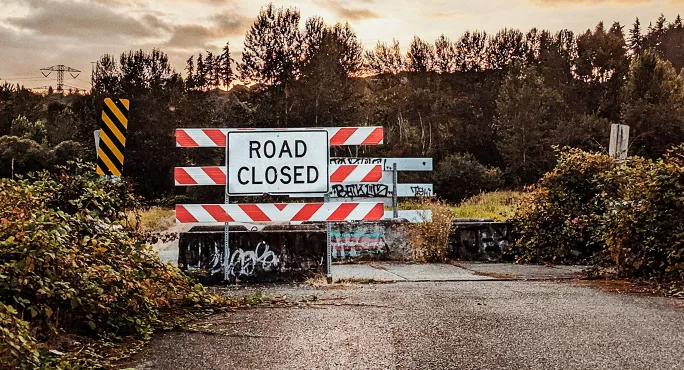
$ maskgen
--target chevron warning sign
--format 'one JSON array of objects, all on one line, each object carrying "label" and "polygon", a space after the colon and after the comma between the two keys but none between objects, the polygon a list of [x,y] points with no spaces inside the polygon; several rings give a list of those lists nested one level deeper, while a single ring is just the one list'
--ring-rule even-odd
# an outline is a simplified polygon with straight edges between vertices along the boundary
[{"label": "chevron warning sign", "polygon": [[121,176],[123,171],[124,157],[124,151],[126,144],[126,138],[128,122],[129,106],[129,99],[116,99],[106,98],[104,101],[101,118],[100,141],[97,156],[97,167],[96,172],[100,175],[106,175]]}]

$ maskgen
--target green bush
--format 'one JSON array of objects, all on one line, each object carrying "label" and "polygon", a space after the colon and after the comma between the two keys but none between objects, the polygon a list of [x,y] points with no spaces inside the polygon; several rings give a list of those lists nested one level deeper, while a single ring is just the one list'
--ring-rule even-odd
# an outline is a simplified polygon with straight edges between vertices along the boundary
[{"label": "green bush", "polygon": [[440,162],[432,175],[432,179],[436,189],[436,193],[442,198],[454,202],[460,202],[472,196],[485,192],[493,191],[503,186],[503,181],[501,171],[497,168],[489,168],[481,164],[471,154],[452,154]]},{"label": "green bush", "polygon": [[568,149],[560,152],[556,168],[544,176],[537,185],[533,186],[525,197],[515,217],[518,240],[518,259],[525,262],[569,263],[588,262],[595,258],[603,248],[603,216],[606,212],[606,195],[615,191],[604,184],[603,175],[615,167],[615,163],[610,157],[601,154],[584,152],[578,149]]},{"label": "green bush", "polygon": [[[61,337],[73,335],[111,340],[131,336],[146,339],[155,328],[163,323],[163,313],[174,307],[211,302],[212,298],[175,268],[161,263],[151,248],[144,244],[125,226],[127,222],[126,209],[137,205],[128,184],[121,182],[105,182],[94,175],[92,170],[79,165],[52,173],[40,172],[22,180],[0,179],[0,323],[0,369],[17,367],[36,368],[38,363],[47,368],[70,367],[71,362],[50,363],[44,348],[51,343],[58,343]],[[65,345],[58,350],[69,352],[73,349]]]},{"label": "green bush", "polygon": [[608,181],[620,182],[627,186],[622,186],[619,196],[613,203],[612,211],[605,217],[605,243],[619,274],[626,277],[642,277],[663,281],[684,282],[684,144],[671,151],[663,158],[654,162],[635,158],[606,175]]},{"label": "green bush", "polygon": [[572,149],[561,152],[557,167],[546,175],[526,196],[516,216],[516,227],[519,238],[516,252],[518,260],[527,262],[582,263],[606,264],[615,268],[619,276],[645,278],[681,287],[684,282],[684,144],[673,149],[661,159],[655,161],[633,156],[626,161],[619,163],[604,155]]}]

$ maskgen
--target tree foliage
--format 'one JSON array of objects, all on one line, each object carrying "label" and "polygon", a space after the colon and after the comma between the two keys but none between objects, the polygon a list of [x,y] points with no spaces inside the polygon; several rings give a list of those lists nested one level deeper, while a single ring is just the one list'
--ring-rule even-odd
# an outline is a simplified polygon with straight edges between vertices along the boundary
[{"label": "tree foliage", "polygon": [[298,75],[302,53],[302,36],[299,29],[300,13],[296,8],[282,8],[276,9],[271,3],[261,9],[260,13],[246,34],[243,48],[241,68],[241,76],[243,80],[272,85],[281,85],[294,78]]}]

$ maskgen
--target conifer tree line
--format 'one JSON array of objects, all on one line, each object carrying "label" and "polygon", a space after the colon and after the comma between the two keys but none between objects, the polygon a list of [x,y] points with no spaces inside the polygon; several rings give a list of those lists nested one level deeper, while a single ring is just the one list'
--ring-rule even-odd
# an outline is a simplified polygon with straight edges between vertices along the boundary
[{"label": "conifer tree line", "polygon": [[[187,58],[186,65],[179,70],[172,67],[166,54],[159,50],[126,52],[117,57],[105,54],[96,64],[93,92],[85,95],[43,96],[9,85],[0,88],[0,176],[9,176],[9,161],[22,144],[36,154],[41,145],[52,151],[58,143],[38,136],[34,127],[46,127],[42,132],[63,132],[54,128],[59,119],[71,126],[67,156],[77,152],[89,161],[94,158],[92,131],[98,127],[102,99],[107,96],[131,98],[129,139],[127,145],[125,172],[135,181],[137,192],[153,200],[178,193],[200,197],[214,195],[212,189],[177,189],[173,187],[173,167],[183,165],[221,164],[223,151],[175,149],[174,130],[181,127],[233,127],[384,126],[385,144],[379,147],[334,148],[333,156],[433,157],[436,166],[433,174],[402,174],[402,181],[434,181],[437,192],[456,202],[467,193],[499,187],[520,187],[535,181],[555,164],[555,146],[571,146],[589,150],[607,150],[610,124],[623,123],[631,126],[630,154],[658,157],[673,145],[684,142],[684,29],[680,15],[670,22],[664,15],[646,25],[638,18],[630,28],[615,22],[608,26],[602,22],[586,32],[504,29],[492,34],[471,29],[459,36],[443,34],[433,41],[415,36],[404,49],[398,41],[379,42],[370,50],[365,50],[348,23],[327,24],[320,16],[303,20],[296,8],[281,8],[265,5],[247,31],[240,59],[234,56],[228,43],[220,50],[207,50]],[[45,166],[49,161],[27,155],[19,161],[14,157],[15,172]],[[464,177],[478,179],[462,184]]]}]

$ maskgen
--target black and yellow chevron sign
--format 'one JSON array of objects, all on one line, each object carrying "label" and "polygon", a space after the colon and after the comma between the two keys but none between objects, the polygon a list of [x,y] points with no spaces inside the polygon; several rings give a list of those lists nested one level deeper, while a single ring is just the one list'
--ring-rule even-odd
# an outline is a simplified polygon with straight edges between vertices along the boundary
[{"label": "black and yellow chevron sign", "polygon": [[97,166],[96,173],[100,175],[106,175],[121,176],[123,171],[124,157],[124,151],[126,144],[126,138],[128,122],[129,104],[129,99],[119,99],[113,100],[107,97],[104,101],[101,119],[100,139],[97,157]]}]

